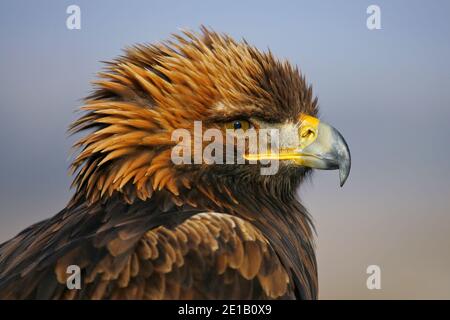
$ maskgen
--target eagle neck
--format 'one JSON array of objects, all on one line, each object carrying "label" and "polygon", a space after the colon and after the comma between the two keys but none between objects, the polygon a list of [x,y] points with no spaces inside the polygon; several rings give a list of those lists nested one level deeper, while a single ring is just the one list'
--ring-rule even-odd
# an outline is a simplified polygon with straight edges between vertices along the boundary
[{"label": "eagle neck", "polygon": [[213,199],[205,209],[235,215],[253,224],[266,238],[275,250],[289,274],[297,297],[301,299],[313,299],[317,298],[318,285],[314,238],[315,232],[310,216],[306,209],[300,202],[296,195],[297,188],[292,187],[296,183],[275,186],[270,184],[235,184],[231,185],[225,182],[208,185],[207,196]]}]

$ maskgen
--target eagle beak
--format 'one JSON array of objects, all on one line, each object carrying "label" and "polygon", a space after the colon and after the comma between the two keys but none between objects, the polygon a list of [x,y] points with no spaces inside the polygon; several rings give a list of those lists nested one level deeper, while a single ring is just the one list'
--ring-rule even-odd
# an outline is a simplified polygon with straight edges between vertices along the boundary
[{"label": "eagle beak", "polygon": [[[341,188],[349,176],[351,165],[351,158],[348,146],[342,135],[332,126],[313,117],[305,115],[302,115],[299,122],[299,126],[296,126],[293,135],[298,135],[298,140],[296,137],[296,146],[280,147],[279,153],[248,155],[245,157],[249,160],[276,159],[281,160],[291,160],[299,165],[316,169],[329,170],[339,170],[340,182]],[[280,146],[286,145],[283,141],[283,134],[280,137]]]},{"label": "eagle beak", "polygon": [[342,187],[349,176],[351,165],[351,158],[349,149],[347,144],[340,132],[330,125],[315,118],[310,116],[302,116],[301,123],[299,130],[300,142],[300,147],[294,153],[300,164],[307,167],[326,170],[339,170],[340,186]]}]

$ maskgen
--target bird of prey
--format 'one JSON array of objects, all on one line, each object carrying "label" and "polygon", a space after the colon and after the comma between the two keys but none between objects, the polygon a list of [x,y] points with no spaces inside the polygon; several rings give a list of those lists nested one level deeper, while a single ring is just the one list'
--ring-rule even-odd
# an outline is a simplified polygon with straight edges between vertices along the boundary
[{"label": "bird of prey", "polygon": [[[123,55],[107,63],[82,107],[82,113],[69,130],[83,136],[75,145],[77,152],[71,166],[74,194],[65,208],[53,217],[30,226],[0,246],[0,299],[317,299],[318,282],[314,240],[315,234],[309,213],[299,201],[296,191],[313,169],[338,169],[342,186],[350,172],[350,155],[346,142],[337,130],[317,118],[318,103],[304,77],[296,67],[276,59],[271,52],[262,52],[244,41],[237,41],[226,35],[202,27],[200,32],[185,31],[162,43],[137,45],[127,48]],[[177,128],[193,133],[195,122],[201,121],[203,128],[254,130],[276,128],[279,133],[279,153],[244,153],[245,163],[173,163],[172,154],[175,144],[172,134]],[[261,174],[264,159],[280,160],[278,171],[270,176]],[[74,265],[81,286],[74,288],[68,285]]]}]

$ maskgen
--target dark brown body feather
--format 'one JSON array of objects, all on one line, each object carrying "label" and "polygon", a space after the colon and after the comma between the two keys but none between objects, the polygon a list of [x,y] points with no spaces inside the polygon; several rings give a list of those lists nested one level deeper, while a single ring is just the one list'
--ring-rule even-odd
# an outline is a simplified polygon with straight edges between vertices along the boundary
[{"label": "dark brown body feather", "polygon": [[[214,213],[188,207],[173,207],[163,211],[150,201],[128,205],[117,199],[112,199],[107,204],[88,206],[82,205],[63,210],[55,217],[32,226],[0,247],[0,299],[170,299],[255,299],[278,298],[315,298],[317,294],[316,269],[312,245],[305,240],[291,238],[289,229],[295,226],[295,220],[278,223],[250,222],[232,214]],[[82,267],[82,290],[70,290],[66,288],[67,268],[70,264]],[[302,208],[294,204],[283,204],[280,210],[297,210]],[[304,225],[296,225],[300,233]],[[254,210],[269,210],[255,207]]]},{"label": "dark brown body feather", "polygon": [[[76,194],[66,208],[52,218],[31,226],[9,241],[0,246],[0,299],[280,299],[317,299],[317,272],[314,251],[312,226],[307,212],[294,196],[307,170],[303,168],[281,167],[276,177],[259,176],[259,168],[242,165],[221,166],[174,167],[170,160],[170,130],[179,127],[191,129],[192,121],[231,118],[237,115],[255,114],[269,121],[282,121],[295,118],[301,113],[314,114],[318,112],[310,89],[295,69],[275,61],[271,54],[263,54],[244,43],[237,43],[227,37],[204,30],[202,39],[187,32],[188,40],[178,37],[179,44],[135,47],[129,50],[125,56],[112,63],[84,108],[88,112],[72,125],[74,131],[95,129],[76,144],[82,150],[74,162]],[[68,265],[78,265],[82,270],[81,290],[69,290],[66,286]],[[220,113],[214,107],[219,103],[227,105]]]}]

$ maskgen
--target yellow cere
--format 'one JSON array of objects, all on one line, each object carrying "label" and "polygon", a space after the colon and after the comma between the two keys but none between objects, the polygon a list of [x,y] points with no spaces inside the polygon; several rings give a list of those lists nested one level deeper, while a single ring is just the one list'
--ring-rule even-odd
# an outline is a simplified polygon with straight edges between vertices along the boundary
[{"label": "yellow cere", "polygon": [[299,127],[300,142],[299,149],[303,149],[305,148],[313,142],[315,141],[318,135],[318,128],[320,121],[320,120],[314,117],[307,115],[302,115],[300,118],[300,129]]},{"label": "yellow cere", "polygon": [[250,160],[269,160],[273,159],[282,160],[293,160],[299,164],[303,164],[304,156],[311,157],[314,155],[303,153],[302,150],[311,144],[317,139],[320,120],[314,117],[306,115],[302,115],[299,120],[300,124],[298,133],[299,135],[299,145],[294,148],[290,149],[284,149],[277,153],[272,153],[268,152],[263,154],[248,154],[244,156],[245,159]]}]

